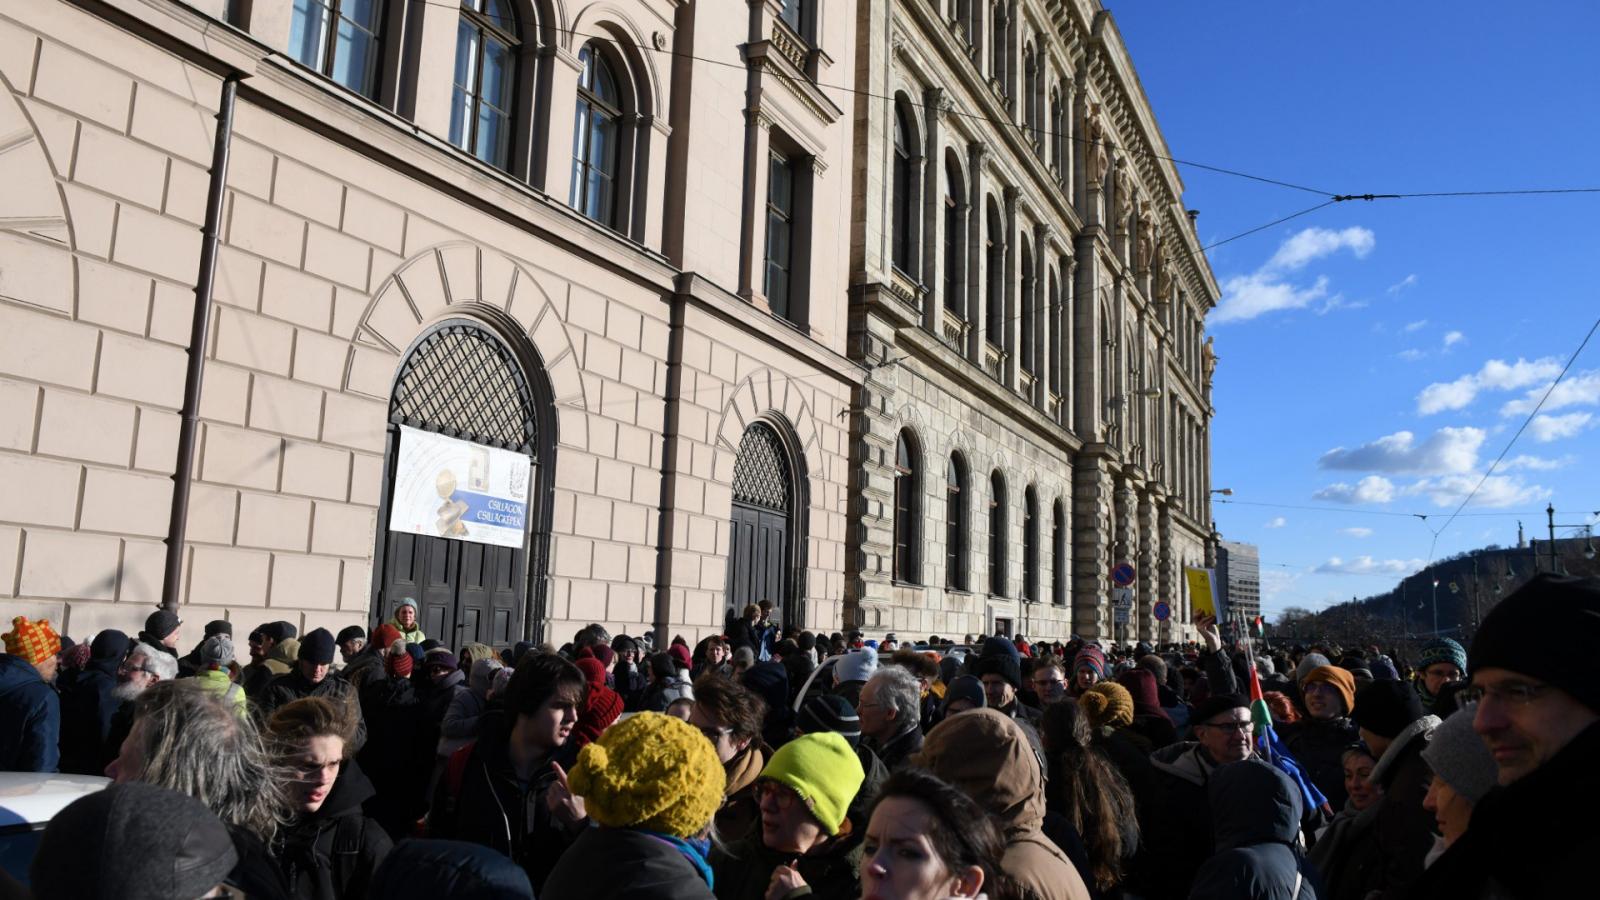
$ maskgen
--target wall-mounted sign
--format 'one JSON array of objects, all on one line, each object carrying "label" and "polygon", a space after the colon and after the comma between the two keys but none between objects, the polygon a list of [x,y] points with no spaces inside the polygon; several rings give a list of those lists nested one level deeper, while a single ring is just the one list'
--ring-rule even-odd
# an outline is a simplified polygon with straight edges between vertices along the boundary
[{"label": "wall-mounted sign", "polygon": [[525,455],[402,426],[389,523],[389,530],[506,547],[521,547],[525,542],[531,462]]}]

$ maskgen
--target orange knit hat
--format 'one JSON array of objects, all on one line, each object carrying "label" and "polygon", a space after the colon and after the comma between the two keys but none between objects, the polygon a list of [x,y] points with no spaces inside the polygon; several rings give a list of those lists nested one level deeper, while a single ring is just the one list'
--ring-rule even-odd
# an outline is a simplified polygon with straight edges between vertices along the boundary
[{"label": "orange knit hat", "polygon": [[12,620],[13,631],[0,635],[7,653],[23,658],[31,664],[36,665],[59,653],[61,646],[60,638],[45,618],[30,624],[25,617],[19,616]]}]

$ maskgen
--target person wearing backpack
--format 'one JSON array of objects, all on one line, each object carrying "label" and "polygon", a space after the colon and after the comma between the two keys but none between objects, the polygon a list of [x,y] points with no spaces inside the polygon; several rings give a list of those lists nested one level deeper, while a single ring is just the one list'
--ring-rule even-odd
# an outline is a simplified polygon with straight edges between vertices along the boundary
[{"label": "person wearing backpack", "polygon": [[275,762],[292,774],[288,789],[292,820],[279,831],[272,848],[297,900],[365,900],[376,869],[390,851],[393,843],[381,825],[362,814],[362,804],[374,796],[375,789],[353,759],[356,726],[355,712],[334,698],[308,697],[284,704],[272,714],[267,726],[268,743]]}]

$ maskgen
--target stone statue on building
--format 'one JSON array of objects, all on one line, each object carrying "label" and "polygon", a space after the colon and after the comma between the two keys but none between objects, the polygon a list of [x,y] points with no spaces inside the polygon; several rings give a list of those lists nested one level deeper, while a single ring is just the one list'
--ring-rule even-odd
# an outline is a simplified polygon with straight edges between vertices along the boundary
[{"label": "stone statue on building", "polygon": [[1218,359],[1214,347],[1214,336],[1208,336],[1202,347],[1202,364],[1204,383],[1209,387],[1211,383]]}]

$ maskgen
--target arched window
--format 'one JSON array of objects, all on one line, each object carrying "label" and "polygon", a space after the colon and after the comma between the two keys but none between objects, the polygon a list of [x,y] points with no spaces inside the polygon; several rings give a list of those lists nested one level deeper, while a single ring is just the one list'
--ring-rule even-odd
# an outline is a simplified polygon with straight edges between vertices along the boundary
[{"label": "arched window", "polygon": [[299,62],[341,85],[371,99],[377,99],[377,72],[382,49],[381,25],[384,14],[384,0],[300,0],[294,4],[291,14],[289,53]]},{"label": "arched window", "polygon": [[1066,122],[1059,89],[1052,89],[1050,96],[1050,117],[1049,124],[1050,158],[1058,177],[1064,177],[1066,170],[1064,151],[1067,142]]},{"label": "arched window", "polygon": [[1067,529],[1067,523],[1064,503],[1059,499],[1054,503],[1052,530],[1052,566],[1051,595],[1052,603],[1056,605],[1065,605],[1067,601],[1066,583],[1070,536]]},{"label": "arched window", "polygon": [[967,199],[959,163],[952,152],[946,154],[945,167],[944,230],[943,242],[944,260],[943,280],[945,307],[965,321],[966,267],[966,231]]},{"label": "arched window", "polygon": [[1038,89],[1038,59],[1033,46],[1030,42],[1024,49],[1023,61],[1024,86],[1021,107],[1021,115],[1025,131],[1031,137],[1037,139],[1038,119],[1036,115],[1036,97]]},{"label": "arched window", "polygon": [[1006,597],[1006,492],[1004,478],[1000,470],[994,470],[990,480],[989,551],[989,592],[996,596]]},{"label": "arched window", "polygon": [[1062,371],[1066,365],[1062,353],[1062,341],[1061,328],[1063,320],[1063,313],[1056,271],[1052,266],[1048,273],[1048,286],[1046,294],[1046,314],[1048,325],[1047,357],[1050,363],[1049,374],[1049,389],[1060,396],[1062,387]]},{"label": "arched window", "polygon": [[1019,361],[1023,370],[1031,374],[1036,371],[1036,363],[1034,341],[1036,330],[1035,314],[1036,310],[1035,283],[1032,248],[1030,242],[1024,238],[1022,243],[1020,256],[1021,280],[1020,304],[1021,308],[1020,335],[1021,343]]},{"label": "arched window", "polygon": [[458,25],[454,80],[449,137],[451,142],[489,164],[504,169],[509,169],[513,127],[512,114],[517,77],[516,66],[519,28],[509,0],[461,0],[461,18]]},{"label": "arched window", "polygon": [[1025,490],[1024,519],[1024,580],[1022,592],[1022,599],[1027,602],[1037,602],[1040,564],[1039,530],[1037,496],[1033,486],[1029,485]]},{"label": "arched window", "polygon": [[1003,220],[992,195],[988,201],[985,243],[987,275],[987,287],[985,326],[989,343],[999,347],[1005,347],[1006,313],[1004,301],[1005,287],[1005,236]]},{"label": "arched window", "polygon": [[992,78],[1000,83],[1002,95],[1009,95],[1009,86],[1007,82],[1007,70],[1009,39],[1009,25],[1006,0],[997,0],[992,6],[991,31],[992,35],[991,52],[991,65],[990,74]]},{"label": "arched window", "polygon": [[920,522],[919,477],[920,461],[913,437],[908,431],[902,431],[897,439],[894,491],[895,508],[893,577],[895,581],[913,584],[921,584],[919,526]]},{"label": "arched window", "polygon": [[617,227],[615,212],[619,164],[619,119],[622,114],[622,100],[615,68],[596,41],[590,41],[579,51],[580,71],[574,135],[574,158],[570,200],[570,205],[588,218],[611,227]]},{"label": "arched window", "polygon": [[894,107],[894,152],[892,182],[892,261],[901,271],[915,278],[919,199],[917,138],[912,114],[903,95],[898,95]]},{"label": "arched window", "polygon": [[966,508],[963,498],[967,482],[967,473],[964,461],[959,453],[952,453],[947,465],[946,500],[945,587],[950,590],[968,591],[967,559],[968,555],[968,528]]}]

